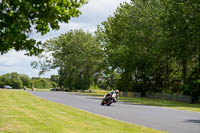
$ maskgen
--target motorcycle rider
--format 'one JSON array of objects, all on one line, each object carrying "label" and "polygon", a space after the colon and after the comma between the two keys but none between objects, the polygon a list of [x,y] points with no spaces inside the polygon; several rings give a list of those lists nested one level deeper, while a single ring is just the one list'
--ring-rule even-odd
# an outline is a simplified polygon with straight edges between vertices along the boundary
[{"label": "motorcycle rider", "polygon": [[113,99],[113,103],[114,101],[116,104],[117,99],[119,96],[119,90],[116,89],[115,91],[112,91],[108,93],[111,94]]}]

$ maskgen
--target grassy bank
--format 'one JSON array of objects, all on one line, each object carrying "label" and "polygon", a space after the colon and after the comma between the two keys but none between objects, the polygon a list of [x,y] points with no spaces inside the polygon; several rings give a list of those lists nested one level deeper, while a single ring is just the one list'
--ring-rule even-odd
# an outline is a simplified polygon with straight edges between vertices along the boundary
[{"label": "grassy bank", "polygon": [[102,117],[82,111],[60,104],[52,102],[47,101],[33,96],[27,92],[20,90],[0,90],[0,132],[3,133],[108,133],[106,132],[113,133],[157,133],[162,132],[156,130],[130,124]]},{"label": "grassy bank", "polygon": [[[34,88],[33,91],[48,91],[49,93],[50,89],[42,89]],[[26,90],[32,91],[32,89],[30,88],[26,88]]]},{"label": "grassy bank", "polygon": [[139,104],[149,105],[163,107],[172,108],[182,110],[184,110],[196,112],[200,112],[200,104],[191,104],[179,102],[167,100],[159,99],[142,98],[129,97],[120,97],[119,100],[125,102],[129,102]]}]

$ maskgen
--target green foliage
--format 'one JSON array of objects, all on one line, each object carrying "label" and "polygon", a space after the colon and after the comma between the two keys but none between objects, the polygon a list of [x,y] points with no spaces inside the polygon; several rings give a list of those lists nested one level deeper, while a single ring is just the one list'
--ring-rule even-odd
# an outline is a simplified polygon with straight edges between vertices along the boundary
[{"label": "green foliage", "polygon": [[[99,71],[100,71],[100,67],[99,66],[102,62],[102,52],[101,47],[94,36],[91,33],[85,32],[82,30],[77,30],[73,31],[70,31],[52,40],[45,42],[43,46],[45,50],[47,55],[51,54],[54,58],[47,58],[50,56],[43,56],[41,57],[45,58],[45,62],[41,63],[40,64],[42,69],[42,73],[50,69],[59,68],[59,83],[58,81],[58,77],[51,77],[51,79],[57,82],[58,82],[59,86],[64,86],[65,88],[72,89],[88,89],[93,82],[94,78],[94,74]],[[36,65],[37,67],[37,62]]]},{"label": "green foliage", "polygon": [[[59,86],[71,89],[87,89],[91,85],[96,85],[101,88],[107,89],[114,88],[127,91],[140,91],[144,97],[146,92],[158,92],[186,94],[194,97],[193,94],[200,94],[196,93],[199,87],[199,81],[198,76],[191,76],[194,75],[200,75],[200,27],[200,16],[199,11],[200,5],[199,1],[193,0],[167,0],[163,1],[159,0],[131,0],[131,3],[124,3],[119,6],[112,16],[108,17],[107,21],[103,22],[101,26],[98,26],[94,36],[89,33],[86,33],[80,30],[70,31],[65,34],[44,43],[43,48],[48,54],[44,57],[47,62],[39,62],[42,72],[44,72],[55,68],[59,68],[59,79],[53,76],[52,78]],[[34,62],[32,66],[37,67],[38,63]]]},{"label": "green foliage", "polygon": [[198,102],[200,94],[200,78],[199,71],[198,67],[196,67],[189,77],[188,78],[188,79],[185,86],[184,90],[184,94],[189,95],[193,96],[192,97],[192,102],[194,103]]},{"label": "green foliage", "polygon": [[15,89],[19,89],[23,88],[23,85],[27,85],[28,84],[23,84],[24,82],[23,83],[24,78],[22,81],[21,76],[23,77],[27,77],[27,78],[29,77],[25,75],[21,75],[15,72],[12,73],[10,73],[0,76],[0,86],[3,87],[4,85],[8,85]]},{"label": "green foliage", "polygon": [[44,89],[48,89],[54,87],[51,83],[51,82],[44,78],[35,78],[31,79],[31,81],[33,88]]},{"label": "green foliage", "polygon": [[11,73],[10,73],[0,76],[0,87],[3,87],[4,85],[8,85],[12,87],[14,89],[22,89],[23,87],[27,87],[31,88],[32,87],[42,89],[44,89],[49,88],[47,89],[54,87],[56,88],[57,87],[57,83],[54,82],[49,79],[45,78],[34,78],[30,79],[27,75],[23,74],[19,74],[15,72]]},{"label": "green foliage", "polygon": [[30,84],[30,80],[29,76],[28,76],[24,74],[20,74],[19,76],[23,84],[23,86],[27,86],[27,88]]},{"label": "green foliage", "polygon": [[51,81],[56,83],[59,84],[59,75],[51,75],[50,81],[51,79]]},{"label": "green foliage", "polygon": [[11,85],[11,80],[9,79],[11,79],[9,75],[11,74],[6,74],[1,76],[0,75],[1,87],[3,87],[5,85]]},{"label": "green foliage", "polygon": [[[199,1],[191,0],[180,1],[168,0],[163,1],[157,0],[149,0],[145,1],[137,0],[132,0],[130,4],[126,3],[120,5],[114,14],[115,15],[110,17],[98,27],[96,34],[99,41],[102,45],[104,50],[105,60],[107,66],[111,71],[120,75],[120,78],[114,80],[115,87],[124,90],[141,91],[144,96],[147,91],[174,93],[183,93],[183,89],[182,86],[189,80],[187,77],[192,74],[196,65],[200,68],[200,58],[199,53],[200,49],[199,29],[200,26],[198,22],[199,18]],[[189,85],[191,91],[196,90],[197,86]],[[200,75],[199,70],[196,74]],[[197,78],[195,78],[196,83]]]},{"label": "green foliage", "polygon": [[154,62],[156,57],[152,57],[156,50],[153,46],[157,36],[154,31],[153,27],[157,27],[155,16],[153,18],[151,17],[153,13],[148,7],[153,3],[149,3],[149,5],[142,1],[134,1],[134,3],[128,4],[126,3],[121,5],[115,12],[113,17],[109,17],[108,20],[101,24],[104,26],[98,28],[97,34],[101,37],[97,37],[103,42],[107,61],[109,67],[110,65],[114,72],[117,68],[121,74],[121,78],[117,81],[116,86],[118,88],[129,90],[132,88],[133,84],[132,85],[134,79],[137,84],[138,80],[143,80],[145,83],[150,77],[151,71],[154,67]]},{"label": "green foliage", "polygon": [[0,52],[1,54],[5,53],[11,49],[15,49],[16,51],[23,50],[29,51],[29,55],[35,54],[35,55],[39,54],[42,50],[40,47],[41,42],[36,42],[36,40],[30,38],[30,33],[32,32],[32,28],[35,28],[35,30],[43,35],[50,31],[50,29],[55,30],[59,30],[59,22],[63,22],[68,23],[71,17],[77,17],[82,13],[78,10],[83,4],[87,3],[87,0],[47,0],[43,1],[11,0],[1,0],[0,3],[0,45]]},{"label": "green foliage", "polygon": [[19,74],[15,73],[11,73],[11,83],[12,87],[16,89],[20,89],[23,88],[23,84],[21,79],[20,78]]}]

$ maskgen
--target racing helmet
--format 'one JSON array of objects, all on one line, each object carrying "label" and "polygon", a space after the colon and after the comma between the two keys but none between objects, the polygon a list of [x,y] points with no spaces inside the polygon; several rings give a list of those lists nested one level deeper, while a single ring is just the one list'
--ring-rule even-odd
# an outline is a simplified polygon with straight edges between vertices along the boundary
[{"label": "racing helmet", "polygon": [[119,93],[119,90],[117,89],[114,91],[117,93]]}]

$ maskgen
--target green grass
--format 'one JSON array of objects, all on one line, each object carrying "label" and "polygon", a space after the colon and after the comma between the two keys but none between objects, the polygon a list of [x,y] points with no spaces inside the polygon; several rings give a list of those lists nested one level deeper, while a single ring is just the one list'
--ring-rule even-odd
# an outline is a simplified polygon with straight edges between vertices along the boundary
[{"label": "green grass", "polygon": [[[42,89],[34,88],[33,91],[50,91],[50,89]],[[32,91],[31,88],[26,88],[26,90]]]},{"label": "green grass", "polygon": [[34,89],[34,91],[50,91],[50,89]]},{"label": "green grass", "polygon": [[83,111],[57,103],[44,100],[33,96],[27,92],[20,90],[0,90],[0,133],[109,133],[160,133],[161,131],[156,130],[135,125],[119,121],[106,118],[99,116]]},{"label": "green grass", "polygon": [[[200,104],[192,104],[180,102],[173,101],[160,99],[141,98],[131,97],[119,97],[119,101],[126,102],[128,102],[138,104],[150,105],[154,106],[163,107],[171,108],[175,109],[184,110],[196,112],[200,112]],[[97,92],[93,93],[80,93],[79,91],[79,94],[88,95],[92,96],[103,97],[106,93],[103,94],[102,92],[100,93]]]},{"label": "green grass", "polygon": [[119,100],[125,102],[129,102],[139,104],[149,105],[163,107],[172,108],[182,110],[184,110],[196,112],[200,112],[200,104],[192,104],[180,102],[172,101],[168,100],[158,99],[142,98],[128,97],[120,97]]}]

